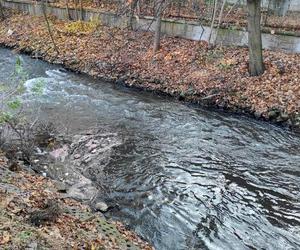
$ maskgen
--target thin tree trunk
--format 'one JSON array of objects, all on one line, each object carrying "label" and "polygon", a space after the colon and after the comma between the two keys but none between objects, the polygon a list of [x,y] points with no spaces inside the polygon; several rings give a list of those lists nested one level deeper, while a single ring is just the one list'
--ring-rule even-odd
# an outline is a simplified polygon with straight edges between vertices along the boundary
[{"label": "thin tree trunk", "polygon": [[80,20],[83,21],[84,20],[83,13],[83,5],[82,0],[78,0],[80,1]]},{"label": "thin tree trunk", "polygon": [[137,7],[138,3],[139,0],[133,0],[133,2],[131,4],[130,9],[131,7],[130,11],[129,24],[130,31],[131,30],[133,30],[133,26],[134,14]]},{"label": "thin tree trunk", "polygon": [[221,9],[219,16],[218,24],[216,29],[216,33],[212,44],[213,44],[214,47],[216,44],[217,39],[218,35],[218,30],[219,32],[220,25],[222,21],[222,18],[224,9],[226,2],[226,0],[223,0],[222,6]]},{"label": "thin tree trunk", "polygon": [[211,20],[212,20],[214,13],[215,0],[209,0],[209,4],[207,5],[209,5],[209,9],[210,11],[212,7],[212,12],[208,14],[211,14]]},{"label": "thin tree trunk", "polygon": [[262,24],[266,26],[267,24],[267,20],[270,14],[270,6],[271,0],[269,0],[268,3],[267,10],[265,16],[264,23]]},{"label": "thin tree trunk", "polygon": [[249,56],[249,71],[251,76],[256,76],[261,75],[264,71],[262,52],[262,48],[261,29],[260,25],[261,17],[261,0],[247,0],[248,14],[248,34]]},{"label": "thin tree trunk", "polygon": [[137,14],[139,17],[141,14],[141,5],[139,0],[137,2],[137,8],[136,6]]},{"label": "thin tree trunk", "polygon": [[239,1],[236,1],[234,5],[232,5],[230,9],[227,13],[224,18],[225,21],[226,19],[230,14],[235,7],[241,4],[240,3],[241,0],[237,0]]},{"label": "thin tree trunk", "polygon": [[50,36],[52,43],[54,47],[54,49],[58,56],[59,52],[55,42],[51,29],[49,21],[47,15],[47,11],[46,7],[47,9],[45,2],[45,0],[42,0],[42,9],[43,13],[47,26],[48,32]]},{"label": "thin tree trunk", "polygon": [[218,0],[215,0],[214,2],[214,6],[212,19],[211,24],[209,37],[208,40],[209,45],[210,43],[212,34],[215,20],[217,8]]},{"label": "thin tree trunk", "polygon": [[153,51],[154,55],[160,48],[161,32],[161,21],[163,9],[163,2],[164,2],[163,0],[158,3],[156,14],[156,22],[155,31],[154,42]]},{"label": "thin tree trunk", "polygon": [[180,17],[181,13],[181,9],[182,5],[181,7],[182,2],[180,1],[178,1],[177,10],[177,16]]},{"label": "thin tree trunk", "polygon": [[77,22],[79,19],[78,6],[78,0],[76,0],[74,1],[75,7],[75,18]]},{"label": "thin tree trunk", "polygon": [[71,17],[69,9],[69,0],[66,0],[66,5],[67,19],[70,20],[71,18]]}]

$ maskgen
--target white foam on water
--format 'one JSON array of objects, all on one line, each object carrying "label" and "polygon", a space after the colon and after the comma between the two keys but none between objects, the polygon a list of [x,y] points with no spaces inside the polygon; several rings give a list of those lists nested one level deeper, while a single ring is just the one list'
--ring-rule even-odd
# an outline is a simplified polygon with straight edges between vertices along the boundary
[{"label": "white foam on water", "polygon": [[49,78],[56,78],[54,79],[63,78],[67,77],[67,73],[66,72],[62,72],[62,71],[58,69],[54,69],[52,70],[46,70],[46,72],[45,72],[47,76],[51,77]]}]

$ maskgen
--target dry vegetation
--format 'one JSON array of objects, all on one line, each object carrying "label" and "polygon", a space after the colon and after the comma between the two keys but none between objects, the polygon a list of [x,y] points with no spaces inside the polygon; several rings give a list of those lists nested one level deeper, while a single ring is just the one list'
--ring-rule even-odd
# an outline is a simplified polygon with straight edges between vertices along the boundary
[{"label": "dry vegetation", "polygon": [[[201,21],[203,24],[210,25],[213,8],[213,2],[203,1],[188,1],[184,4],[177,4],[181,1],[173,1],[164,12],[164,17],[167,18],[182,19],[186,20]],[[265,31],[269,29],[267,28],[283,31],[292,31],[299,35],[300,29],[300,17],[298,13],[290,13],[283,17],[273,15],[272,12],[264,8],[262,12],[262,25]],[[238,4],[235,5],[231,4],[226,4],[223,11],[220,27],[228,27],[243,28],[247,26],[247,17],[246,6]],[[129,14],[130,10],[130,1],[124,1],[123,5],[119,1],[107,0],[101,1],[83,0],[82,3],[83,8],[99,11],[107,12],[111,12],[119,14]],[[154,1],[150,1],[140,0],[138,6],[135,11],[135,14],[139,16],[154,16],[155,14]],[[49,4],[52,6],[66,8],[66,0],[57,0]],[[80,9],[80,5],[75,0],[68,2],[69,9],[70,8]],[[218,1],[216,17],[218,17],[221,9],[222,1]]]},{"label": "dry vegetation", "polygon": [[[114,222],[107,222],[100,213],[92,213],[89,207],[69,198],[65,198],[62,193],[57,192],[56,183],[47,178],[24,171],[24,167],[11,168],[5,157],[0,154],[0,248],[5,249],[111,249],[145,249],[149,250],[154,249],[140,239],[133,233],[125,229],[122,224]],[[35,219],[46,212],[48,215],[47,220],[41,221]],[[49,201],[57,203],[54,207],[45,207]],[[56,210],[48,212],[49,209]]]},{"label": "dry vegetation", "polygon": [[152,34],[144,32],[132,32],[125,29],[110,28],[99,25],[92,31],[88,33],[77,32],[72,34],[67,31],[68,23],[51,18],[51,24],[56,43],[60,54],[55,53],[45,26],[43,18],[15,14],[0,24],[0,43],[24,51],[29,52],[50,62],[61,63],[73,70],[87,73],[93,76],[112,79],[125,84],[153,91],[163,92],[177,97],[181,99],[214,106],[234,111],[251,113],[258,117],[281,123],[299,126],[300,98],[300,54],[289,54],[277,51],[264,51],[266,71],[261,77],[250,77],[248,73],[248,53],[246,48],[221,48],[209,49],[205,42],[196,42],[177,38],[163,37],[162,42],[162,49],[153,57],[151,48]]}]

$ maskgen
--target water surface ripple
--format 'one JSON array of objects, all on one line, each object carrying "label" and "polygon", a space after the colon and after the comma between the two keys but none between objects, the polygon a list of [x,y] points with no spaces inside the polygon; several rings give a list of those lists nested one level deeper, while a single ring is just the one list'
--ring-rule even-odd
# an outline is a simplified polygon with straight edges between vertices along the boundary
[{"label": "water surface ripple", "polygon": [[[294,134],[266,123],[240,117],[194,108],[175,102],[143,93],[137,93],[89,78],[60,70],[58,67],[22,56],[23,63],[32,80],[25,82],[28,90],[23,96],[23,102],[28,111],[38,108],[37,114],[61,125],[70,133],[75,133],[94,127],[107,126],[122,137],[123,143],[114,149],[114,153],[104,168],[106,188],[105,199],[118,204],[120,208],[111,211],[111,216],[131,225],[133,229],[148,240],[158,249],[300,249],[300,138]],[[13,70],[16,57],[9,50],[0,49],[0,74],[2,81],[9,78],[9,73]],[[33,83],[41,79],[46,83],[43,95],[35,96],[29,90]]]}]

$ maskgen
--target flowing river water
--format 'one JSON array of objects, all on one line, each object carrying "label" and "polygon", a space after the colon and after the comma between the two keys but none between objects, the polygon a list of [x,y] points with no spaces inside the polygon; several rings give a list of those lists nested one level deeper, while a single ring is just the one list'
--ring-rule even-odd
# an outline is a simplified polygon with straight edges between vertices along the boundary
[{"label": "flowing river water", "polygon": [[[118,204],[118,209],[111,209],[109,216],[130,225],[136,232],[149,241],[158,249],[300,249],[300,138],[293,133],[266,123],[250,119],[188,106],[168,99],[134,91],[65,71],[56,66],[21,55],[23,64],[30,78],[26,83],[27,89],[22,96],[25,110],[64,128],[65,133],[76,134],[89,129],[104,127],[117,137],[118,141],[105,163],[101,162],[93,168],[102,168],[104,177],[99,180],[96,174],[92,181],[100,184],[106,188],[102,198],[106,201]],[[16,56],[10,50],[0,48],[0,72],[1,82],[7,83],[15,66]],[[46,83],[42,95],[33,95],[29,90],[33,82],[42,81]]]}]

